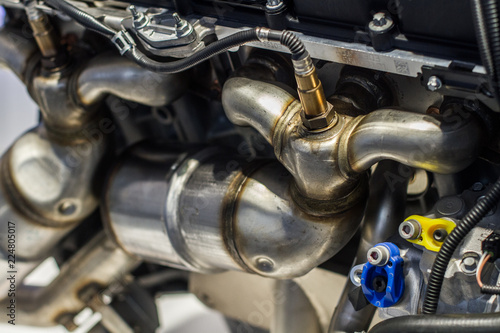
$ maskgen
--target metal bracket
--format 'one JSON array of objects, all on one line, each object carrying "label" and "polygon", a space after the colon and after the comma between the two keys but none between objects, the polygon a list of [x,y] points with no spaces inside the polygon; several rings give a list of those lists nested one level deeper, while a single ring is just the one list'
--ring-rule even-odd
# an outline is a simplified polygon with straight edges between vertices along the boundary
[{"label": "metal bracket", "polygon": [[469,99],[478,100],[496,112],[500,112],[500,108],[491,90],[487,75],[482,73],[473,72],[473,66],[467,66],[467,64],[452,62],[449,67],[433,66],[422,66],[422,85],[427,86],[430,79],[435,78],[439,78],[441,84],[435,91],[447,96]]}]

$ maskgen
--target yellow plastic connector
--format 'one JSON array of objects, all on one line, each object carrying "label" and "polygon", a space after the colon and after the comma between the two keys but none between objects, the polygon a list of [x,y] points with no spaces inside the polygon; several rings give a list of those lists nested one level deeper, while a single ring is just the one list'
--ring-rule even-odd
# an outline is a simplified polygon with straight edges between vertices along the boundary
[{"label": "yellow plastic connector", "polygon": [[[438,252],[443,244],[444,239],[456,226],[455,222],[450,220],[441,218],[433,219],[417,215],[412,215],[406,219],[403,223],[411,222],[418,230],[413,235],[413,237],[404,237],[410,242],[422,246],[431,251]],[[404,231],[400,226],[400,233],[403,237]]]}]

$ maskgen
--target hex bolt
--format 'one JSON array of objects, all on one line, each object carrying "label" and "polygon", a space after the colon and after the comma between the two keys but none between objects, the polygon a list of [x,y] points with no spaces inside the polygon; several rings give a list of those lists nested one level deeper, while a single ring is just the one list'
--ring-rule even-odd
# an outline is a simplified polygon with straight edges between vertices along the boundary
[{"label": "hex bolt", "polygon": [[437,228],[433,233],[433,239],[438,242],[444,242],[448,234],[448,233],[445,229],[441,228]]},{"label": "hex bolt", "polygon": [[382,266],[386,265],[390,258],[390,253],[388,249],[384,246],[380,245],[370,249],[367,253],[367,259],[369,263],[375,266]]},{"label": "hex bolt", "polygon": [[399,229],[399,233],[400,235],[403,239],[414,240],[419,238],[421,234],[421,226],[419,222],[413,219],[410,219],[400,224]]},{"label": "hex bolt", "polygon": [[430,76],[427,83],[427,89],[430,91],[435,91],[439,90],[442,86],[443,84],[440,78],[436,76]]}]

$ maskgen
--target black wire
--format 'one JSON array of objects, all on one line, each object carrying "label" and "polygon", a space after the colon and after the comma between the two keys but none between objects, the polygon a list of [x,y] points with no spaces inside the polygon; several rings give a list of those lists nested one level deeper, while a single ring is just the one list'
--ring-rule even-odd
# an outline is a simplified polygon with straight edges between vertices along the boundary
[{"label": "black wire", "polygon": [[257,30],[255,29],[251,29],[236,33],[220,40],[212,43],[203,49],[197,52],[191,56],[186,58],[170,62],[161,62],[151,59],[135,47],[133,47],[126,52],[125,56],[135,62],[142,67],[151,71],[156,72],[172,74],[186,70],[212,57],[228,50],[234,47],[242,45],[249,42],[258,41]]},{"label": "black wire", "polygon": [[[208,59],[232,48],[240,46],[247,43],[260,41],[258,36],[260,27],[239,32],[210,44],[205,48],[189,57],[175,61],[169,62],[162,62],[151,59],[143,53],[134,45],[125,52],[125,56],[144,68],[156,72],[171,74],[187,70]],[[44,0],[47,4],[63,12],[85,27],[102,34],[110,38],[114,37],[118,32],[110,28],[91,15],[63,0]],[[294,60],[302,59],[308,56],[305,46],[299,38],[291,32],[287,31],[278,31],[270,30],[267,35],[268,40],[278,42],[287,47],[290,51]]]},{"label": "black wire", "polygon": [[444,277],[449,262],[454,252],[460,243],[475,225],[480,222],[485,215],[489,212],[500,199],[500,177],[493,185],[483,199],[479,201],[475,205],[458,224],[454,230],[447,236],[434,262],[427,287],[426,295],[424,299],[423,310],[423,314],[435,314],[437,309],[439,298]]},{"label": "black wire", "polygon": [[78,8],[71,4],[63,0],[45,0],[45,3],[63,12],[85,27],[89,29],[97,32],[107,37],[112,38],[117,32],[96,19],[95,17]]},{"label": "black wire", "polygon": [[500,288],[499,286],[487,285],[483,285],[483,287],[481,287],[481,292],[487,294],[500,294]]},{"label": "black wire", "polygon": [[[177,73],[188,69],[214,56],[227,51],[232,48],[240,46],[247,43],[260,41],[258,36],[260,27],[239,32],[212,43],[203,49],[189,57],[171,62],[161,62],[151,59],[135,47],[131,47],[124,55],[142,67],[154,72],[169,74]],[[304,45],[296,35],[288,31],[271,31],[268,35],[268,40],[278,42],[287,47],[290,51],[294,60],[302,59],[308,55]]]}]

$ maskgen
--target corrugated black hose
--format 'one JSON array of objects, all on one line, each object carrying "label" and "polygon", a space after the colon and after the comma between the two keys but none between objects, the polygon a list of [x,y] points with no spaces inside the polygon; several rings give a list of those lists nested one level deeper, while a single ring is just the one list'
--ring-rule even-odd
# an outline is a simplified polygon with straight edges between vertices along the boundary
[{"label": "corrugated black hose", "polygon": [[461,314],[439,315],[427,316],[429,315],[419,315],[405,316],[393,318],[383,321],[372,328],[369,333],[459,333],[481,332],[482,333],[495,333],[499,332],[500,324],[500,315],[497,313],[489,313],[487,314]]},{"label": "corrugated black hose", "polygon": [[500,88],[499,84],[500,78],[500,25],[498,4],[496,0],[472,0],[471,5],[477,40],[481,58],[483,64],[489,77],[489,82],[492,87],[494,96],[496,97],[497,101],[500,101]]}]

